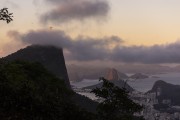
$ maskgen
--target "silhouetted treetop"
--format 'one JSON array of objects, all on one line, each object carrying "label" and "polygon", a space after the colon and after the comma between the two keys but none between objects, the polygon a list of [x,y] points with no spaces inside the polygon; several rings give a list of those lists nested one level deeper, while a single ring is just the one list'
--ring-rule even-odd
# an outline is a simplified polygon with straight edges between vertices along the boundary
[{"label": "silhouetted treetop", "polygon": [[124,88],[122,89],[114,85],[114,84],[103,78],[100,78],[100,82],[102,79],[103,83],[102,87],[93,89],[92,92],[93,93],[98,97],[102,98],[103,99],[102,102],[100,102],[97,108],[98,116],[100,120],[135,120],[135,118],[134,113],[139,112],[144,108],[140,105],[136,103],[132,100],[130,99],[129,92]]},{"label": "silhouetted treetop", "polygon": [[9,23],[14,20],[12,18],[13,16],[12,17],[13,13],[9,13],[8,8],[2,8],[4,9],[0,9],[0,20],[7,21],[5,22]]}]

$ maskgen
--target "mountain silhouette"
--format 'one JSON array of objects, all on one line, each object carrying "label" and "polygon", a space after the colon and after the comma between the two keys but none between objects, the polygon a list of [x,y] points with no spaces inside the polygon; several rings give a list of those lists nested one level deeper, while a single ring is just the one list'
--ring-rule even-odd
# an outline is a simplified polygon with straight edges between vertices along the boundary
[{"label": "mountain silhouette", "polygon": [[48,46],[32,45],[33,46],[29,46],[23,49],[18,50],[18,51],[3,58],[2,59],[7,61],[20,60],[34,62],[38,62],[42,64],[45,68],[58,77],[64,80],[67,86],[70,88],[70,85],[68,76],[66,68],[65,63],[63,52],[64,51],[60,48],[57,48],[52,46]]},{"label": "mountain silhouette", "polygon": [[155,93],[160,92],[157,94],[157,98],[160,104],[161,103],[164,101],[162,100],[171,100],[171,104],[174,105],[180,105],[180,91],[179,93],[180,89],[180,85],[174,85],[166,82],[162,80],[157,80],[159,81],[156,81],[151,90],[146,93]]}]

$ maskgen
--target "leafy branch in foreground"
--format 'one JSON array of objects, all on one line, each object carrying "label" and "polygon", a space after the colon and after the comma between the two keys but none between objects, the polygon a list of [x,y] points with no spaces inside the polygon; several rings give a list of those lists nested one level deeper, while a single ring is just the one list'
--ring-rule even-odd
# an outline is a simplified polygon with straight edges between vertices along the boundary
[{"label": "leafy branch in foreground", "polygon": [[102,120],[134,120],[135,118],[134,114],[135,112],[139,112],[141,111],[143,107],[136,103],[132,100],[130,98],[128,92],[125,88],[122,89],[114,85],[114,84],[103,78],[100,78],[100,82],[102,79],[103,83],[102,87],[98,88],[92,90],[92,94],[93,93],[98,97],[102,98],[104,100],[100,103],[99,104],[97,110],[99,119]]},{"label": "leafy branch in foreground", "polygon": [[14,20],[12,18],[13,16],[12,17],[13,13],[9,13],[8,8],[4,8],[0,10],[0,20],[7,21],[5,22],[9,23]]}]

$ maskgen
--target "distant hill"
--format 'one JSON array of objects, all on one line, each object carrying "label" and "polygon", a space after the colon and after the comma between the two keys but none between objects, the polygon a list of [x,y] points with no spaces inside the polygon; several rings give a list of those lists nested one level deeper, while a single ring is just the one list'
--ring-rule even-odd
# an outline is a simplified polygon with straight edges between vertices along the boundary
[{"label": "distant hill", "polygon": [[109,69],[109,70],[106,75],[106,79],[111,81],[114,80],[118,80],[119,79],[118,72],[116,69]]},{"label": "distant hill", "polygon": [[130,77],[130,78],[135,79],[143,79],[148,78],[150,77],[146,75],[141,73],[137,73],[131,76]]},{"label": "distant hill", "polygon": [[51,72],[55,75],[64,80],[67,86],[70,87],[69,79],[68,76],[65,64],[64,58],[63,51],[62,49],[51,46],[47,46],[31,45],[33,46],[29,46],[14,53],[3,58],[2,59],[2,60],[6,60],[10,61],[15,60],[21,60],[33,62],[38,62],[45,66],[45,68]]},{"label": "distant hill", "polygon": [[165,82],[161,80],[160,80],[156,82],[155,83],[150,91],[147,92],[150,93],[155,92],[153,93],[159,92],[159,95],[157,97],[159,102],[162,103],[163,100],[167,99],[171,100],[173,106],[174,105],[180,105],[180,91],[179,93],[180,89],[180,85],[175,85],[168,83]]},{"label": "distant hill", "polygon": [[129,77],[125,74],[120,72],[113,68],[112,68],[110,69],[109,69],[105,76],[106,79],[111,81],[112,80],[126,79]]},{"label": "distant hill", "polygon": [[[131,92],[132,91],[134,91],[134,89],[126,83],[124,81],[120,80],[111,80],[110,82],[114,83],[114,85],[120,87],[118,88],[123,88],[125,86],[126,89]],[[85,89],[91,89],[100,88],[102,85],[102,83],[100,83],[98,84],[86,87],[82,88]]]}]

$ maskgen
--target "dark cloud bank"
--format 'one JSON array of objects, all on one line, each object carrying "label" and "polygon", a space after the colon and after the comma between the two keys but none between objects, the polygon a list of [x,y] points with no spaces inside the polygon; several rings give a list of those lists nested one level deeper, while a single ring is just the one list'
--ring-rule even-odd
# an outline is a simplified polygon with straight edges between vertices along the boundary
[{"label": "dark cloud bank", "polygon": [[[116,36],[107,37],[101,38],[95,39],[97,38],[83,37],[78,37],[75,39],[73,39],[62,31],[50,31],[40,30],[38,31],[31,31],[26,34],[21,34],[16,31],[12,31],[8,33],[9,36],[22,41],[25,44],[30,44],[49,45],[53,45],[58,47],[62,47],[67,51],[66,54],[68,60],[83,61],[96,61],[96,60],[120,62],[133,63],[149,63],[147,64],[154,63],[180,63],[180,42],[178,42],[166,45],[155,45],[150,47],[140,46],[133,46],[127,47],[123,45],[123,41],[119,38]],[[112,48],[111,45],[115,45]]]},{"label": "dark cloud bank", "polygon": [[51,10],[46,13],[42,14],[40,18],[40,21],[45,24],[51,22],[49,23],[61,24],[66,22],[77,21],[82,21],[92,19],[103,20],[107,15],[109,11],[109,5],[107,1],[105,0],[44,0],[53,7]]}]

